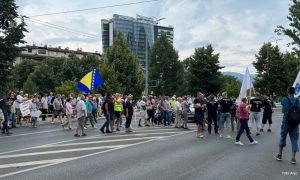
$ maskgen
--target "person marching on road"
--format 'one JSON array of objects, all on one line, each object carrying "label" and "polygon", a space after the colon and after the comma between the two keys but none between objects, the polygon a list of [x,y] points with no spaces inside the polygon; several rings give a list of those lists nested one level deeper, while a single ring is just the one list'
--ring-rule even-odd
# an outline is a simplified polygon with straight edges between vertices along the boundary
[{"label": "person marching on road", "polygon": [[68,129],[71,130],[72,130],[71,126],[73,111],[73,107],[71,103],[71,99],[69,96],[66,100],[66,114],[67,120],[62,126],[64,130],[64,127],[68,126]]},{"label": "person marching on road", "polygon": [[182,123],[182,116],[181,118],[182,112],[182,107],[181,102],[182,104],[182,100],[179,96],[179,98],[177,98],[176,107],[176,112],[175,110],[176,115],[175,120],[175,128],[178,128],[184,126],[182,127],[187,128],[187,124],[186,123]]},{"label": "person marching on road", "polygon": [[[232,99],[227,98],[227,93],[225,92],[223,93],[222,94],[222,99],[220,101],[219,108],[221,109],[220,122],[219,126],[220,132],[220,138],[223,138],[226,132],[227,131],[228,131],[229,126],[231,119],[231,117],[230,110],[233,104],[231,100]],[[231,136],[227,133],[226,138],[231,138]],[[225,125],[226,123],[226,127]]]},{"label": "person marching on road", "polygon": [[132,98],[133,98],[132,95],[129,95],[127,98],[127,100],[125,106],[125,113],[126,119],[125,128],[125,132],[128,133],[132,132],[131,128],[130,127],[131,123],[134,110],[133,111]]},{"label": "person marching on road", "polygon": [[87,110],[84,100],[85,99],[84,95],[81,95],[80,93],[79,97],[79,101],[77,103],[76,107],[77,113],[78,123],[76,131],[75,137],[79,137],[81,136],[77,133],[81,130],[82,132],[82,136],[86,136],[86,134],[84,132],[84,126],[85,118],[87,115],[86,109]]},{"label": "person marching on road", "polygon": [[94,125],[94,121],[92,116],[93,106],[90,99],[92,98],[88,96],[86,96],[85,103],[87,110],[87,116],[85,120],[85,128],[87,129],[86,125],[88,120],[90,121],[92,128],[98,128]]},{"label": "person marching on road", "polygon": [[140,108],[140,114],[141,118],[139,120],[138,127],[142,127],[141,122],[143,118],[144,122],[145,126],[149,127],[150,126],[147,121],[147,117],[145,116],[147,116],[146,101],[146,97],[143,97],[141,101],[139,102]]},{"label": "person marching on road", "polygon": [[273,112],[272,107],[272,103],[268,96],[265,96],[265,98],[263,102],[263,107],[264,111],[263,112],[262,127],[260,131],[261,132],[265,131],[264,130],[264,126],[267,122],[268,120],[269,127],[267,131],[270,132],[271,132],[272,118],[272,114]]},{"label": "person marching on road", "polygon": [[122,99],[120,94],[116,93],[114,101],[114,107],[115,115],[115,119],[116,131],[120,131],[119,127],[120,127],[121,120],[122,106]]},{"label": "person marching on road", "polygon": [[250,107],[251,105],[250,112],[250,118],[249,125],[250,129],[252,127],[254,122],[255,122],[257,130],[256,136],[258,136],[260,135],[261,123],[261,108],[263,107],[262,104],[262,100],[260,98],[260,94],[258,93],[256,93],[254,99],[250,100]]},{"label": "person marching on road", "polygon": [[113,118],[114,104],[112,101],[110,93],[109,95],[108,93],[102,105],[102,112],[104,115],[106,119],[105,123],[103,125],[100,129],[100,130],[103,134],[106,133],[111,133],[111,131],[109,129],[110,122],[112,119]]},{"label": "person marching on road", "polygon": [[294,97],[295,92],[295,88],[293,87],[289,87],[287,91],[288,95],[288,97],[283,98],[281,103],[282,105],[283,121],[282,119],[280,138],[278,154],[275,158],[279,161],[283,160],[282,159],[283,149],[286,145],[286,140],[287,134],[289,134],[291,142],[292,150],[292,156],[291,161],[292,165],[297,163],[296,158],[296,152],[299,152],[298,142],[299,134],[299,124],[295,126],[288,124],[287,118],[290,112],[290,108],[294,106],[295,108],[300,109],[300,104],[299,100]]},{"label": "person marching on road", "polygon": [[203,127],[204,115],[204,109],[206,106],[204,99],[204,95],[200,92],[197,92],[197,96],[193,103],[194,103],[195,113],[195,119],[197,126],[197,137],[202,138],[204,137],[204,135],[202,131]]},{"label": "person marching on road", "polygon": [[238,109],[240,124],[240,128],[236,137],[236,141],[235,144],[238,145],[245,145],[240,141],[240,137],[243,132],[246,131],[246,134],[248,138],[252,145],[253,144],[257,144],[258,142],[252,139],[251,135],[250,134],[250,130],[248,126],[249,115],[249,111],[247,105],[246,106],[247,99],[242,97],[241,102],[238,108]]},{"label": "person marching on road", "polygon": [[208,116],[208,130],[209,134],[211,134],[212,126],[212,121],[214,124],[214,128],[215,134],[218,134],[218,127],[217,118],[218,104],[215,100],[215,96],[214,95],[210,95],[209,100],[207,104]]}]

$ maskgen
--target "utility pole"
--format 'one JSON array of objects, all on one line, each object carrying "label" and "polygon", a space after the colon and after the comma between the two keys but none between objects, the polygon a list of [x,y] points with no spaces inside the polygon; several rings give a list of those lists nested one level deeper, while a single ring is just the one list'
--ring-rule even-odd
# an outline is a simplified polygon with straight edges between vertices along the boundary
[{"label": "utility pole", "polygon": [[145,96],[148,96],[149,86],[149,81],[148,83],[149,79],[149,67],[148,63],[149,65],[148,52],[148,46],[147,37],[146,40],[146,57],[145,68],[146,72],[145,73]]}]

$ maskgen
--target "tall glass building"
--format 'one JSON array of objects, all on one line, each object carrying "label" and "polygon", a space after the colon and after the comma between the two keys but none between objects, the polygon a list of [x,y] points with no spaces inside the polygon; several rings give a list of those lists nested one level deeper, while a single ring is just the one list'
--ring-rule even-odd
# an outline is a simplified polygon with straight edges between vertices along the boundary
[{"label": "tall glass building", "polygon": [[144,69],[146,65],[147,53],[149,52],[150,48],[153,44],[155,39],[160,35],[162,31],[166,32],[167,36],[171,43],[173,43],[173,27],[168,27],[158,26],[156,21],[151,18],[138,15],[137,14],[136,18],[120,15],[114,14],[112,19],[108,20],[101,20],[102,28],[102,38],[103,52],[105,52],[105,49],[112,46],[114,38],[119,31],[123,33],[132,50],[136,53],[140,61],[142,69]]}]

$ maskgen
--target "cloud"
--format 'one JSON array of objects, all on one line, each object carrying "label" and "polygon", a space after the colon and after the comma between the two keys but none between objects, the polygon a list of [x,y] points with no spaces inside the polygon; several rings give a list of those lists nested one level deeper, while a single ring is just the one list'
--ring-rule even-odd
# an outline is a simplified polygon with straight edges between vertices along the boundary
[{"label": "cloud", "polygon": [[[108,19],[112,18],[113,14],[120,14],[135,17],[136,13],[146,16],[166,19],[159,22],[162,25],[174,25],[174,47],[179,53],[180,59],[184,59],[192,54],[195,48],[212,44],[216,53],[220,53],[220,61],[222,66],[227,66],[221,71],[231,71],[244,73],[246,67],[250,68],[251,73],[256,72],[251,62],[255,60],[255,55],[264,42],[269,41],[271,37],[279,38],[273,33],[277,25],[288,25],[286,18],[288,14],[288,1],[276,0],[266,0],[262,1],[258,0],[249,1],[233,0],[159,0],[161,1],[130,6],[101,9],[83,12],[41,17],[36,17],[37,19],[51,23],[67,27],[98,36],[100,38],[88,38],[81,35],[68,32],[43,26],[36,23],[28,22],[28,28],[30,31],[26,38],[27,42],[31,42],[64,46],[79,48],[88,51],[102,51],[101,38],[101,19]],[[134,2],[127,0],[113,0],[107,1],[89,0],[88,3],[83,0],[74,1],[70,0],[63,1],[55,0],[50,1],[46,0],[17,0],[17,4],[21,7],[19,10],[21,14],[30,15],[53,12],[95,7]],[[289,50],[286,46],[288,41],[285,37],[281,37],[283,40],[277,42],[282,51]]]}]

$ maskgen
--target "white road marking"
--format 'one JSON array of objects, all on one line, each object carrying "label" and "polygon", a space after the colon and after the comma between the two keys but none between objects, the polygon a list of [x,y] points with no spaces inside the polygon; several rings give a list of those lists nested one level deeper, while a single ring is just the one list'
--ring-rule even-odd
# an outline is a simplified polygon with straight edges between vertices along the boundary
[{"label": "white road marking", "polygon": [[[46,167],[49,167],[55,165],[59,165],[57,164],[68,162],[73,160],[77,160],[88,157],[101,154],[108,152],[115,151],[123,148],[127,148],[129,147],[138,145],[147,143],[153,141],[157,140],[155,139],[151,139],[149,140],[133,144],[126,146],[113,149],[106,150],[101,152],[97,152],[95,153],[89,154],[82,156],[73,158],[70,160],[62,162],[55,163],[49,164],[44,165],[27,169],[19,171],[9,173],[2,175],[0,175],[0,178],[5,177],[6,177],[22,173],[27,172],[34,170],[39,169]],[[167,137],[173,137],[193,132],[195,131],[188,131],[186,132],[177,134],[169,136]]]},{"label": "white road marking", "polygon": [[50,151],[40,152],[28,153],[20,154],[6,155],[0,156],[0,159],[9,158],[21,157],[28,156],[32,156],[49,154],[53,154],[69,152],[85,151],[94,150],[107,149],[118,148],[128,146],[126,145],[113,145],[111,146],[94,147],[81,148],[71,149],[60,150]]},{"label": "white road marking", "polygon": [[[137,137],[133,138],[119,139],[106,140],[98,141],[83,142],[73,143],[60,144],[45,146],[45,148],[48,147],[57,147],[72,146],[81,145],[94,144],[98,144],[110,142],[117,142],[126,141],[137,140],[141,140],[156,139],[165,137],[167,136],[155,136],[153,137]],[[42,148],[44,148],[43,146]]]},{"label": "white road marking", "polygon": [[0,165],[0,169],[7,168],[19,167],[30,166],[38,165],[54,163],[60,163],[74,159],[75,158],[66,158],[62,159],[52,159],[48,160],[34,161],[26,162],[18,163],[14,163],[10,164]]},{"label": "white road marking", "polygon": [[29,133],[19,134],[14,134],[10,136],[6,136],[0,137],[0,139],[5,138],[9,138],[21,136],[24,136],[36,134],[48,133],[49,132],[62,131],[61,129],[56,129],[56,130],[42,131]]},{"label": "white road marking", "polygon": [[[69,140],[61,141],[48,144],[41,145],[32,147],[25,148],[9,151],[4,152],[0,153],[0,155],[5,154],[14,153],[12,152],[17,152],[25,150],[33,149],[42,147],[46,147],[50,145],[60,144],[62,143],[76,141],[86,139],[93,139],[97,138],[101,139],[109,137],[120,137],[137,136],[149,135],[156,134],[166,134],[171,132],[158,132],[156,133],[148,133],[130,134],[118,134],[106,136],[100,135],[90,136],[82,138],[77,138]],[[146,131],[134,131],[137,132],[148,132],[159,131],[157,130],[150,130]],[[182,131],[178,131],[179,134]],[[166,129],[162,129],[160,130],[164,130]],[[173,130],[175,130],[174,128]]]}]

